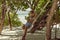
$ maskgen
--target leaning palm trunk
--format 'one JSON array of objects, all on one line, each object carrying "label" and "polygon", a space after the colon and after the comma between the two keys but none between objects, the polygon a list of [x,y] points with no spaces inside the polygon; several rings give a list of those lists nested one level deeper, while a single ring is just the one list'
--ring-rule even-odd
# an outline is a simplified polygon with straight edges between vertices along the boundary
[{"label": "leaning palm trunk", "polygon": [[1,32],[3,28],[4,24],[4,20],[6,11],[6,4],[5,0],[3,0],[2,3],[2,13],[1,20],[0,31],[0,35],[1,33]]},{"label": "leaning palm trunk", "polygon": [[43,13],[43,11],[47,6],[50,2],[49,0],[46,4],[46,6],[45,4],[43,8],[42,8],[40,13],[35,19],[32,23],[31,27],[30,27],[29,31],[32,29],[34,24],[42,13]]},{"label": "leaning palm trunk", "polygon": [[55,12],[57,8],[57,4],[58,0],[53,0],[53,3],[51,9],[49,13],[49,15],[47,19],[46,30],[46,40],[51,40],[51,25],[50,25],[52,17],[53,17],[54,13]]},{"label": "leaning palm trunk", "polygon": [[[39,15],[37,15],[37,16],[34,21],[33,21],[31,26],[29,30],[32,34],[33,33],[38,29],[40,30],[43,29],[44,25],[43,27],[44,22],[43,24],[42,22],[42,26],[40,22],[43,20],[40,20],[38,23],[37,19],[40,18],[41,19],[41,17],[40,17],[43,12],[43,11],[47,6],[50,2],[49,0],[44,6],[41,11]],[[46,18],[47,14],[47,11],[46,14],[44,14],[43,16],[44,19],[44,15],[45,15]],[[50,10],[50,9],[51,8],[47,9]],[[45,22],[45,20],[43,21]],[[33,26],[32,27],[32,25],[33,25]]]}]

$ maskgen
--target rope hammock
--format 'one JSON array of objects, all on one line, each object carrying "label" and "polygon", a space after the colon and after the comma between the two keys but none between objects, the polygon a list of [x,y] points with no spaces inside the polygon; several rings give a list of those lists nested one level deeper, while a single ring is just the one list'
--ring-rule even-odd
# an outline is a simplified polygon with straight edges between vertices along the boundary
[{"label": "rope hammock", "polygon": [[41,12],[40,13],[35,19],[32,23],[31,28],[30,26],[29,31],[32,29],[34,24],[42,13],[44,12],[44,10],[50,2],[51,1],[48,1],[45,6],[41,9],[40,8]]}]

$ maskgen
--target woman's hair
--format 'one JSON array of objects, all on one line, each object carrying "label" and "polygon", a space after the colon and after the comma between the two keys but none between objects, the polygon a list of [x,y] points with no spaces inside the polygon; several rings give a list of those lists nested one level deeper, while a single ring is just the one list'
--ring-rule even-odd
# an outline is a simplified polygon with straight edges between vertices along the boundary
[{"label": "woman's hair", "polygon": [[35,12],[33,10],[30,12]]},{"label": "woman's hair", "polygon": [[29,11],[32,13],[34,13],[34,10]]}]

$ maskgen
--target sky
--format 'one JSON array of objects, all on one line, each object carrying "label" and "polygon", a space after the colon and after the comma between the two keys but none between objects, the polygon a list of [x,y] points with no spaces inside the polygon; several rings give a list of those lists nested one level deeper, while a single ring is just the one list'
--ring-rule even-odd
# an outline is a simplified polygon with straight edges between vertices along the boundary
[{"label": "sky", "polygon": [[28,15],[31,10],[30,8],[26,9],[25,11],[19,10],[17,11],[18,17],[23,24],[24,24],[28,21],[25,20],[25,16],[29,16]]}]

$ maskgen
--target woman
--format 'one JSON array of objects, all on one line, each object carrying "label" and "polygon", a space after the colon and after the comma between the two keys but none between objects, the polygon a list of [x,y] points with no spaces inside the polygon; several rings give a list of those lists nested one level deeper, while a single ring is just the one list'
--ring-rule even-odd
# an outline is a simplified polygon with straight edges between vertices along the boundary
[{"label": "woman", "polygon": [[34,20],[36,16],[33,10],[32,10],[27,21],[27,23],[23,26],[24,32],[24,36],[23,34],[22,40],[26,40],[25,39],[27,33],[27,29],[31,27],[32,23]]}]

